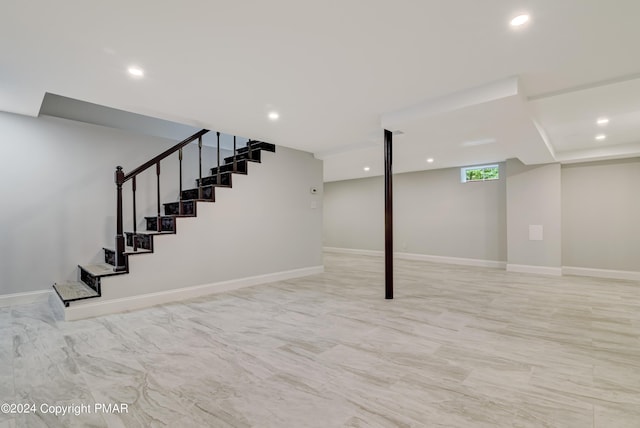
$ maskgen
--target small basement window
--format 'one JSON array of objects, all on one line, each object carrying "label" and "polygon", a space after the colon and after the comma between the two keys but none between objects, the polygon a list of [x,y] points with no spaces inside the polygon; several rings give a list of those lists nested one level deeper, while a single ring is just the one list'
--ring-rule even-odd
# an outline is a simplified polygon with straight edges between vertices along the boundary
[{"label": "small basement window", "polygon": [[495,180],[499,179],[499,165],[488,165],[471,167],[467,167],[461,168],[461,179],[462,183],[467,182],[484,181]]}]

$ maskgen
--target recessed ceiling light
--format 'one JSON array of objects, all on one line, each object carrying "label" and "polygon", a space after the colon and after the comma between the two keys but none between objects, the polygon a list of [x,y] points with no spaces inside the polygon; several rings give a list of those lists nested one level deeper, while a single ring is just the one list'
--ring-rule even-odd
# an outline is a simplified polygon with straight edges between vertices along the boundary
[{"label": "recessed ceiling light", "polygon": [[144,75],[144,70],[139,67],[135,66],[132,66],[128,68],[129,75],[130,74],[136,77],[143,77]]},{"label": "recessed ceiling light", "polygon": [[268,114],[268,118],[271,120],[275,120],[279,119],[279,114],[276,112],[271,112]]},{"label": "recessed ceiling light", "polygon": [[511,27],[517,27],[521,26],[527,22],[529,21],[530,17],[529,15],[525,14],[514,17],[510,22]]},{"label": "recessed ceiling light", "polygon": [[601,126],[607,125],[609,122],[609,118],[603,117],[597,119],[597,124]]},{"label": "recessed ceiling light", "polygon": [[596,135],[595,139],[599,141],[605,140],[606,139],[606,135],[604,134],[598,134],[600,135]]},{"label": "recessed ceiling light", "polygon": [[366,166],[362,169],[366,172],[370,171],[370,167],[368,166]]},{"label": "recessed ceiling light", "polygon": [[428,163],[432,163],[434,162],[434,158],[428,158],[427,161]]}]

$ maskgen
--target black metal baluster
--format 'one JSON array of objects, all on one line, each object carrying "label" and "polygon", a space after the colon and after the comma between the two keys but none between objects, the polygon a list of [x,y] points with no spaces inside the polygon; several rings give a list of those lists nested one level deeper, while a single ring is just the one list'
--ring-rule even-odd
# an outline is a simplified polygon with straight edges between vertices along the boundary
[{"label": "black metal baluster", "polygon": [[161,212],[160,191],[160,162],[159,160],[156,164],[157,186],[157,231],[160,232],[161,230]]},{"label": "black metal baluster", "polygon": [[220,166],[220,132],[217,132],[217,172],[216,183],[221,186]]},{"label": "black metal baluster", "polygon": [[135,175],[132,179],[132,184],[133,206],[133,252],[137,251],[137,226],[136,203],[136,178]]}]

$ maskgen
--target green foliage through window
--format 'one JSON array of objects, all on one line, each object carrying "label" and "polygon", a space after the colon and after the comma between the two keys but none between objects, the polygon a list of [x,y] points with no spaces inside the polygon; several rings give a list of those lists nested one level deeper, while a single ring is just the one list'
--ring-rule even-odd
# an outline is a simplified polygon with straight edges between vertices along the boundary
[{"label": "green foliage through window", "polygon": [[495,180],[499,179],[499,165],[485,165],[487,166],[472,167],[462,168],[462,182]]}]

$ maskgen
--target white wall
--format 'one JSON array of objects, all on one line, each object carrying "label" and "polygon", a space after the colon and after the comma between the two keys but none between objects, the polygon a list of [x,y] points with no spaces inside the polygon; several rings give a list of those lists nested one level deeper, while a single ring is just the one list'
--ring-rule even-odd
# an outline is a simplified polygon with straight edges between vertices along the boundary
[{"label": "white wall", "polygon": [[324,183],[324,205],[323,242],[324,246],[352,249],[381,251],[384,247],[384,184],[383,177],[368,178]]},{"label": "white wall", "polygon": [[[394,250],[405,253],[496,261],[506,261],[506,222],[505,179],[486,182],[460,183],[460,168],[444,169],[400,174],[394,175]],[[325,183],[325,194],[324,245],[328,247],[374,250],[384,250],[384,185],[382,176],[367,179],[351,180]],[[500,165],[502,175],[504,165]]]},{"label": "white wall", "polygon": [[640,158],[562,165],[562,224],[563,232],[562,257],[564,266],[640,272],[640,195],[637,190],[640,179]]},{"label": "white wall", "polygon": [[[637,195],[637,184],[640,180],[640,158],[561,165],[557,164],[527,166],[514,158],[501,165],[501,181],[481,183],[459,183],[459,168],[446,169],[394,175],[394,243],[396,252],[428,256],[418,258],[446,261],[451,258],[506,261],[507,270],[557,275],[562,273],[637,280],[640,276],[640,199]],[[382,176],[371,178],[325,183],[324,246],[346,249],[384,251],[384,185]],[[530,240],[530,226],[542,226],[542,240]],[[471,260],[459,260],[473,265]]]},{"label": "white wall", "polygon": [[52,118],[33,118],[0,112],[0,128],[3,134],[0,161],[1,196],[3,205],[0,217],[0,294],[7,294],[49,289],[54,282],[76,278],[77,265],[102,260],[102,246],[113,246],[115,227],[115,187],[113,177],[116,165],[122,165],[129,170],[171,146],[173,142],[153,137],[146,137],[102,127]]},{"label": "white wall", "polygon": [[460,168],[452,168],[396,175],[394,179],[394,198],[395,244],[396,250],[409,253],[494,261],[506,261],[506,245],[505,224],[506,218],[504,165],[500,164],[501,179],[492,181],[462,183],[460,176]]},{"label": "white wall", "polygon": [[[113,247],[115,231],[115,186],[112,177],[117,164],[129,171],[177,142],[93,125],[48,117],[34,118],[0,112],[0,128],[2,132],[0,166],[2,208],[0,215],[0,295],[50,289],[54,282],[77,278],[77,264],[86,264],[103,260],[102,246]],[[308,209],[303,212],[311,217],[304,220],[307,235],[300,234],[294,243],[303,247],[290,264],[307,265],[320,264],[321,211]],[[289,210],[294,203],[307,207],[309,192],[292,193],[286,188],[262,187],[261,205],[253,206],[255,217],[270,204],[282,202],[282,209],[268,208],[271,218],[288,218],[293,214]],[[274,261],[274,269],[280,269],[284,263],[279,259],[289,257],[278,252],[286,245],[293,245],[291,241],[277,241],[257,258],[256,252],[248,251],[246,260],[263,268],[268,261]],[[168,202],[177,198],[177,157],[162,163],[162,192]],[[138,217],[142,226],[142,216],[155,214],[155,190],[150,192],[153,196],[142,197],[142,190],[145,186],[155,189],[155,171],[139,181]],[[237,217],[228,219],[227,228],[234,231],[234,238],[250,250],[256,237],[251,235],[250,230],[238,227],[245,217],[240,205],[228,209]],[[298,180],[298,187],[306,186],[307,177],[313,176],[314,185],[321,181],[321,162],[315,161],[305,165],[310,169],[301,177],[283,167],[282,180]],[[204,265],[200,269],[231,272],[228,276],[254,271],[252,267],[245,271],[222,264],[215,267]],[[129,183],[125,195],[125,230],[131,230]],[[185,164],[197,162],[194,145],[185,152]],[[205,149],[206,171],[216,161],[212,150]],[[283,223],[269,225],[272,234],[277,236]],[[210,245],[220,248],[226,243],[221,239],[211,239]],[[185,173],[185,188],[194,186]],[[295,212],[303,216],[301,209]]]},{"label": "white wall", "polygon": [[[561,183],[560,164],[526,166],[516,159],[509,159],[506,166],[507,178],[506,188],[507,196],[507,232],[508,250],[507,269],[545,273],[560,274],[561,260]],[[542,226],[542,240],[530,240],[530,225],[537,226]],[[534,266],[539,268],[526,268]]]}]

